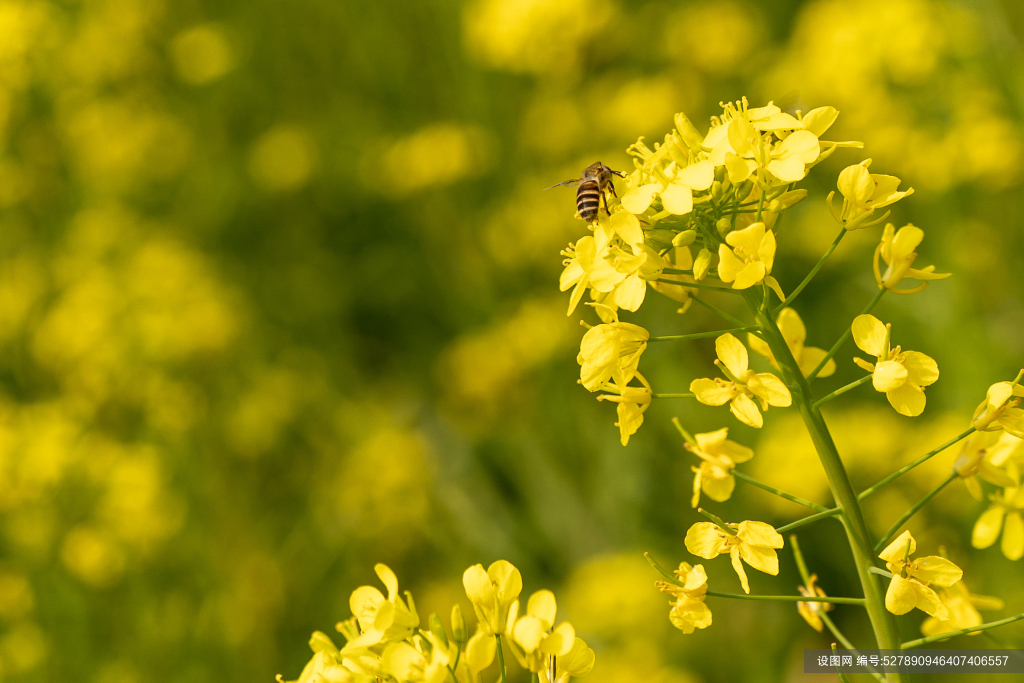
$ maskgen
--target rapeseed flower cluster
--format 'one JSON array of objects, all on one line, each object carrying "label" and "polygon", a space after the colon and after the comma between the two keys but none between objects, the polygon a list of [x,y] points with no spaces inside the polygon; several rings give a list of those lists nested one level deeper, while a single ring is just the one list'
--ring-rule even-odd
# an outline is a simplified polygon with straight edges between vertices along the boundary
[{"label": "rapeseed flower cluster", "polygon": [[552,591],[539,590],[530,597],[525,612],[520,614],[521,573],[510,563],[500,559],[485,570],[480,564],[466,569],[462,583],[478,619],[476,632],[470,637],[460,606],[453,606],[449,631],[434,613],[424,629],[410,593],[399,596],[397,576],[386,565],[378,564],[374,569],[387,590],[387,596],[374,586],[361,586],[350,595],[351,618],[336,625],[347,642],[341,649],[325,633],[315,632],[309,642],[314,654],[295,683],[445,683],[482,683],[482,673],[492,665],[503,638],[521,665],[538,676],[543,683],[566,683],[570,677],[584,676],[594,667],[595,655],[567,621],[555,625],[556,601]]},{"label": "rapeseed flower cluster", "polygon": [[[638,361],[651,337],[642,327],[618,320],[620,311],[636,312],[646,299],[648,287],[679,303],[681,314],[710,290],[773,292],[784,303],[785,291],[772,274],[779,243],[774,227],[779,215],[807,197],[807,190],[793,187],[816,165],[842,147],[863,147],[859,142],[834,142],[823,139],[839,112],[828,106],[791,114],[772,104],[752,108],[745,99],[725,104],[706,132],[699,131],[684,114],[676,114],[674,129],[652,147],[641,138],[626,150],[635,160],[620,192],[605,191],[608,207],[587,225],[591,232],[566,248],[560,290],[571,292],[567,311],[572,315],[586,295],[602,323],[587,331],[580,348],[581,383],[591,392],[602,392],[599,398],[617,403],[619,435],[624,446],[642,424],[644,412],[658,395],[641,372]],[[749,369],[746,347],[732,334],[726,334],[716,343],[723,379],[696,379],[689,388],[697,400],[708,405],[729,405],[737,420],[761,428],[765,409],[792,405],[791,391],[775,374]],[[844,206],[833,213],[846,230],[866,228],[885,219],[874,214],[913,192],[898,190],[898,178],[868,173],[869,160],[845,169],[839,180]],[[888,228],[875,257],[880,285],[894,292],[902,278],[936,279],[933,267],[912,269],[921,230],[909,226],[896,233]],[[836,364],[824,350],[805,345],[806,330],[796,311],[784,306],[778,316],[778,325],[806,377],[822,363],[814,377],[833,375]],[[749,346],[779,368],[767,343],[756,332],[748,335]],[[878,259],[883,259],[888,269],[882,275]]]}]

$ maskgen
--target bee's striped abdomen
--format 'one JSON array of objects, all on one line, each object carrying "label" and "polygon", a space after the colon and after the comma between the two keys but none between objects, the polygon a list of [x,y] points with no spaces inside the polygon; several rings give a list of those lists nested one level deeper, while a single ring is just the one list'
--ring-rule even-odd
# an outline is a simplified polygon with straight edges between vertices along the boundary
[{"label": "bee's striped abdomen", "polygon": [[577,207],[579,215],[588,223],[594,222],[597,218],[600,204],[601,194],[600,188],[598,182],[591,180],[583,181],[578,187],[577,194]]}]

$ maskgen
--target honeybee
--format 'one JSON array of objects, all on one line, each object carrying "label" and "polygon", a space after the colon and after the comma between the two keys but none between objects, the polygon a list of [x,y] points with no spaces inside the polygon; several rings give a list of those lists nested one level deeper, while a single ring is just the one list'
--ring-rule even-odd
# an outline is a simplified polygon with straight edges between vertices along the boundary
[{"label": "honeybee", "polygon": [[625,178],[625,173],[613,170],[598,161],[587,167],[583,172],[580,178],[564,181],[544,189],[549,189],[563,185],[578,185],[576,201],[578,213],[588,224],[597,220],[601,199],[603,198],[606,212],[610,215],[604,190],[609,190],[617,198],[612,179],[613,174]]}]

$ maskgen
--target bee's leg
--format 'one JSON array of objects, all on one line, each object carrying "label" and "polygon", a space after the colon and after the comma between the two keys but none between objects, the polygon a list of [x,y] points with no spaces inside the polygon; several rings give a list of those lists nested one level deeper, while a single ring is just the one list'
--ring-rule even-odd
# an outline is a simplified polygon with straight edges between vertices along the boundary
[{"label": "bee's leg", "polygon": [[604,202],[604,207],[608,216],[610,217],[610,211],[608,207],[607,197],[606,193],[602,191],[601,194],[602,198]]}]

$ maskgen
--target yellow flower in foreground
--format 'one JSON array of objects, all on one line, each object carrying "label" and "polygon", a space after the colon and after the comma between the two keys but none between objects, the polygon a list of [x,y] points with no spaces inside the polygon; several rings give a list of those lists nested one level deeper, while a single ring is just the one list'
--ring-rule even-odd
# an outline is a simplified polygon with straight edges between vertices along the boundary
[{"label": "yellow flower in foreground", "polygon": [[949,611],[929,585],[933,584],[943,587],[950,587],[962,578],[963,570],[947,559],[936,556],[930,556],[910,561],[908,556],[916,551],[916,542],[909,531],[905,531],[886,548],[879,556],[886,564],[893,577],[887,592],[885,602],[886,608],[892,613],[898,615],[906,614],[916,607],[932,616],[942,619],[949,619]]},{"label": "yellow flower in foreground", "polygon": [[630,437],[639,429],[643,422],[643,414],[650,405],[652,397],[651,387],[643,376],[638,372],[634,372],[635,377],[642,383],[643,387],[617,385],[618,394],[609,393],[598,396],[598,400],[606,400],[618,403],[617,411],[618,421],[614,424],[620,428],[620,440],[623,446],[627,445]]},{"label": "yellow flower in foreground", "polygon": [[354,672],[339,662],[338,651],[318,650],[307,664],[296,681],[285,682],[283,676],[277,675],[276,680],[280,683],[372,683],[374,678],[366,674]]},{"label": "yellow flower in foreground", "polygon": [[603,388],[610,379],[614,378],[617,384],[625,385],[634,377],[641,355],[647,347],[648,331],[638,325],[616,321],[611,323],[599,324],[589,329],[583,336],[577,361],[581,366],[580,375],[582,384],[588,391],[595,392]]},{"label": "yellow flower in foreground", "polygon": [[595,662],[595,653],[581,638],[576,637],[569,651],[556,659],[554,680],[549,676],[550,669],[546,668],[539,674],[539,683],[567,683],[570,677],[581,677],[587,675],[593,669]]},{"label": "yellow flower in foreground", "polygon": [[719,258],[718,275],[723,282],[732,283],[732,289],[746,289],[767,279],[769,285],[778,292],[782,292],[774,278],[767,278],[772,269],[777,244],[774,234],[771,230],[767,230],[764,222],[757,222],[744,229],[731,232],[726,236],[726,244],[719,244]]},{"label": "yellow flower in foreground", "polygon": [[1024,487],[1011,487],[995,494],[991,497],[992,504],[978,519],[973,530],[972,539],[972,546],[980,550],[992,546],[1002,531],[1001,550],[1008,559],[1016,561],[1024,557]]},{"label": "yellow flower in foreground", "polygon": [[931,385],[938,379],[939,371],[936,362],[925,354],[914,351],[902,351],[900,346],[890,348],[890,327],[871,315],[860,315],[853,321],[852,330],[856,345],[864,352],[876,357],[878,362],[873,364],[858,358],[853,359],[857,365],[872,373],[872,384],[877,391],[885,393],[890,403],[897,412],[906,416],[918,416],[923,412],[926,402],[924,387]]},{"label": "yellow flower in foreground", "polygon": [[990,386],[985,400],[981,402],[975,412],[973,418],[973,426],[980,431],[995,431],[1002,429],[1015,436],[1024,438],[1024,410],[1017,407],[1021,402],[1020,396],[1024,396],[1024,388],[1018,383],[1024,370],[1014,382],[999,382]]},{"label": "yellow flower in foreground", "polygon": [[408,642],[391,643],[383,652],[381,658],[381,669],[398,681],[413,683],[442,683],[448,678],[450,657],[448,647],[433,633],[427,632],[414,639],[415,645]]},{"label": "yellow flower in foreground", "polygon": [[[834,609],[833,603],[811,602],[797,602],[797,608],[799,613],[810,626],[819,632],[823,632],[824,624],[821,618],[821,613]],[[816,585],[817,577],[816,573],[809,576],[809,587],[798,586],[798,591],[805,597],[827,597],[826,593]]]},{"label": "yellow flower in foreground", "polygon": [[660,590],[671,594],[676,598],[671,604],[669,617],[672,624],[686,634],[692,634],[694,630],[707,628],[712,622],[712,613],[705,603],[707,588],[707,575],[702,565],[692,566],[684,561],[673,574],[685,585],[681,586],[662,581],[656,583]]},{"label": "yellow flower in foreground", "polygon": [[954,463],[953,469],[962,480],[970,493],[977,500],[984,500],[979,478],[1000,487],[1012,487],[1017,485],[1018,472],[1016,463],[1013,457],[1022,441],[1018,438],[1004,432],[975,432],[964,441],[961,450]]},{"label": "yellow flower in foreground", "polygon": [[875,210],[889,205],[913,193],[913,188],[901,192],[897,191],[901,179],[892,176],[871,174],[867,171],[872,160],[868,159],[860,163],[848,167],[839,174],[837,186],[844,199],[841,213],[836,215],[831,202],[832,195],[829,196],[829,206],[837,220],[848,230],[868,227],[876,223],[866,223],[867,218],[871,216]]},{"label": "yellow flower in foreground", "polygon": [[467,596],[472,603],[478,619],[479,627],[488,635],[499,635],[507,632],[510,606],[517,601],[522,588],[522,579],[519,570],[510,563],[504,560],[494,561],[486,571],[479,563],[464,571],[463,582]]},{"label": "yellow flower in foreground", "polygon": [[420,621],[414,605],[411,601],[407,604],[399,597],[397,578],[392,570],[384,564],[376,564],[375,571],[387,590],[389,595],[386,599],[377,588],[370,586],[363,586],[354,590],[350,597],[350,607],[357,620],[360,630],[360,635],[345,645],[342,652],[348,652],[384,643],[400,641],[410,636],[419,625]]},{"label": "yellow flower in foreground", "polygon": [[560,657],[569,653],[576,639],[574,627],[568,622],[563,622],[553,629],[557,608],[555,596],[550,590],[541,590],[534,593],[528,601],[526,614],[516,619],[512,629],[510,643],[512,651],[523,667],[531,672],[538,673],[547,668],[551,657]]},{"label": "yellow flower in foreground", "polygon": [[[800,316],[791,308],[787,307],[782,310],[777,319],[777,324],[789,348],[805,377],[817,366],[826,355],[826,351],[816,347],[804,346],[807,335],[806,328]],[[754,333],[748,333],[748,344],[753,351],[769,359],[773,366],[779,370],[778,364],[768,344]],[[835,373],[836,365],[834,359],[829,359],[817,377],[827,377]]]},{"label": "yellow flower in foreground", "polygon": [[784,383],[771,373],[756,373],[749,368],[749,359],[746,349],[740,341],[729,332],[716,339],[716,348],[719,360],[716,364],[729,376],[729,380],[703,378],[691,381],[690,390],[700,402],[706,405],[719,406],[730,403],[730,410],[739,420],[752,427],[759,428],[763,426],[763,417],[751,397],[757,397],[764,411],[770,406],[785,407],[792,405],[791,393]]},{"label": "yellow flower in foreground", "polygon": [[[998,598],[971,594],[962,580],[948,588],[940,588],[936,591],[942,603],[948,609],[948,616],[945,620],[930,616],[921,624],[921,631],[926,636],[931,636],[981,625],[983,620],[978,610],[999,610],[1004,608],[1004,602]],[[979,631],[967,635],[973,636],[980,635]]]},{"label": "yellow flower in foreground", "polygon": [[700,468],[691,468],[695,473],[692,502],[694,508],[698,507],[701,490],[716,502],[723,502],[729,499],[735,485],[735,478],[732,473],[737,463],[746,462],[753,457],[753,450],[727,439],[728,428],[723,428],[714,432],[695,435],[696,444],[686,443],[685,447],[702,460]]},{"label": "yellow flower in foreground", "polygon": [[480,683],[481,679],[480,674],[492,664],[496,651],[496,639],[491,635],[478,628],[477,632],[466,642],[465,656],[460,659],[455,673],[458,683]]},{"label": "yellow flower in foreground", "polygon": [[[911,267],[917,256],[916,249],[923,239],[924,233],[921,229],[909,224],[896,231],[892,223],[885,226],[880,244],[876,247],[873,263],[874,275],[880,289],[886,289],[895,294],[912,294],[922,290],[928,285],[927,281],[950,277],[951,273],[934,273],[935,266],[928,266],[919,270]],[[909,289],[895,289],[903,278],[911,278],[923,281],[919,285]],[[880,256],[887,266],[885,273],[881,272],[879,261]]]},{"label": "yellow flower in foreground", "polygon": [[782,548],[784,544],[782,536],[766,523],[754,521],[745,521],[738,524],[728,524],[730,528],[735,529],[736,534],[730,534],[712,522],[700,522],[693,525],[686,534],[685,544],[689,552],[705,559],[712,559],[722,554],[729,553],[733,567],[740,579],[744,592],[750,593],[748,580],[741,559],[755,569],[774,576],[778,574],[778,559],[775,551]]}]

